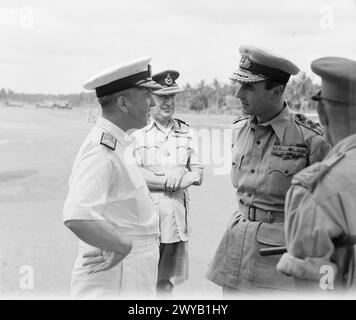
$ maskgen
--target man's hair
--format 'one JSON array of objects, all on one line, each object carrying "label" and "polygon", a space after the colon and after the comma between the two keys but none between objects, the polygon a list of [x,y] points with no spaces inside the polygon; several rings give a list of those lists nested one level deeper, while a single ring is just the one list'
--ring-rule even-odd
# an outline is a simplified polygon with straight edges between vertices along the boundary
[{"label": "man's hair", "polygon": [[265,88],[266,90],[270,90],[274,88],[275,87],[279,86],[283,86],[283,88],[282,93],[283,93],[285,89],[287,84],[286,83],[282,83],[272,80],[268,79],[266,80],[265,81]]},{"label": "man's hair", "polygon": [[134,90],[131,90],[135,88],[132,88],[118,92],[113,93],[113,94],[101,97],[98,98],[98,101],[102,108],[108,108],[114,105],[115,104],[118,97],[123,96],[127,98],[129,98],[131,97]]},{"label": "man's hair", "polygon": [[117,99],[120,95],[120,92],[115,92],[117,93],[113,93],[113,94],[101,97],[98,98],[98,101],[102,108],[107,108],[111,106],[115,103]]}]

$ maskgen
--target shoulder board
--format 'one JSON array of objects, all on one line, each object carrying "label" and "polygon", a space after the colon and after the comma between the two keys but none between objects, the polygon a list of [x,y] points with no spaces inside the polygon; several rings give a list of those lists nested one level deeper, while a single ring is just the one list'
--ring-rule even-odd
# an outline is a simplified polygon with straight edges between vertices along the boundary
[{"label": "shoulder board", "polygon": [[174,120],[175,120],[181,124],[183,124],[189,127],[189,125],[185,122],[184,121],[177,118],[174,118]]},{"label": "shoulder board", "polygon": [[100,145],[101,144],[113,150],[115,150],[117,141],[115,137],[114,138],[111,134],[104,132],[103,133],[100,141]]},{"label": "shoulder board", "polygon": [[293,178],[291,184],[296,185],[300,185],[308,189],[313,189],[317,182],[328,172],[329,168],[329,167],[319,162],[317,162],[310,166],[297,173]]},{"label": "shoulder board", "polygon": [[303,114],[300,114],[298,113],[296,114],[294,119],[296,123],[301,125],[315,132],[320,135],[324,135],[324,130],[322,126],[318,123],[306,118]]},{"label": "shoulder board", "polygon": [[234,120],[233,123],[234,124],[238,123],[240,121],[245,120],[249,118],[249,116],[240,116]]},{"label": "shoulder board", "polygon": [[313,189],[315,186],[333,166],[346,155],[343,153],[339,153],[329,157],[321,162],[317,162],[301,171],[294,176],[291,183],[295,185],[300,185],[308,189]]}]

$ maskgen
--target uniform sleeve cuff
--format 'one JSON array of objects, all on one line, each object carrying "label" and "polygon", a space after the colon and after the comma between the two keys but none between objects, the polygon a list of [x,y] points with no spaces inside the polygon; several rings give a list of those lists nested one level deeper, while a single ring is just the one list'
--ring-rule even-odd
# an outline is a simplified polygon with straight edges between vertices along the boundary
[{"label": "uniform sleeve cuff", "polygon": [[189,163],[189,167],[191,168],[195,168],[204,169],[205,168],[203,164],[193,164]]},{"label": "uniform sleeve cuff", "polygon": [[92,209],[88,208],[65,208],[63,214],[63,222],[65,222],[71,220],[105,220],[105,218],[101,215]]},{"label": "uniform sleeve cuff", "polygon": [[337,270],[336,266],[329,261],[323,258],[312,258],[300,259],[293,256],[288,253],[282,254],[282,256],[277,265],[277,270],[288,275],[290,275],[297,278],[314,281],[319,281],[324,274],[322,267],[327,266],[332,267],[335,275]]}]

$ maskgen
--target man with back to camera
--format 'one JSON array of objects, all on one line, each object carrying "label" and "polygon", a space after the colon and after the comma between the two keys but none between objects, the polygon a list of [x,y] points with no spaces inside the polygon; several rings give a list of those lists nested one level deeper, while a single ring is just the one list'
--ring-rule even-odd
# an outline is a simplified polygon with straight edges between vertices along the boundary
[{"label": "man with back to camera", "polygon": [[132,140],[126,132],[135,128],[146,126],[149,107],[152,103],[151,89],[161,87],[151,79],[150,58],[141,58],[106,70],[85,83],[84,89],[95,90],[102,109],[102,115],[84,141],[75,160],[69,182],[69,190],[64,206],[63,217],[65,224],[79,239],[79,250],[72,273],[71,284],[71,295],[75,298],[112,298],[127,294],[153,296],[155,291],[159,253],[158,209],[154,203],[142,174],[137,166],[132,154]]},{"label": "man with back to camera", "polygon": [[[356,201],[356,61],[338,57],[325,57],[313,61],[311,65],[312,71],[321,77],[322,81],[320,92],[312,98],[318,102],[317,109],[321,122],[326,129],[327,137],[333,147],[325,159],[303,170],[294,177],[286,198],[286,223],[285,227],[287,247],[288,252],[282,256],[277,266],[278,270],[293,277],[301,289],[316,289],[320,291],[323,287],[339,289],[351,286],[355,275],[355,252],[354,243],[345,241],[342,245],[338,245],[338,239],[356,235],[356,217],[355,213]],[[329,282],[321,281],[323,277]]]},{"label": "man with back to camera", "polygon": [[291,75],[295,75],[300,71],[295,64],[286,59],[262,49],[251,46],[240,46],[241,60],[238,69],[230,78],[240,85],[236,96],[241,100],[243,116],[233,123],[231,180],[237,192],[237,211],[234,213],[207,272],[207,278],[223,288],[223,294],[270,292],[272,290],[294,290],[294,280],[276,271],[276,265],[280,256],[266,257],[259,256],[259,249],[284,245],[284,212],[285,196],[293,176],[302,169],[324,158],[330,147],[324,136],[323,130],[318,124],[306,119],[304,115],[296,114],[284,101],[284,90]]},{"label": "man with back to camera", "polygon": [[152,91],[155,103],[150,109],[150,119],[147,126],[133,133],[135,141],[136,159],[144,175],[153,197],[159,203],[160,221],[160,257],[158,271],[157,292],[163,294],[171,294],[175,285],[184,282],[188,277],[188,241],[191,229],[188,187],[192,185],[201,185],[203,176],[203,167],[198,157],[197,142],[193,132],[186,123],[173,117],[176,103],[176,94],[183,91],[176,83],[179,73],[174,70],[167,70],[153,75],[152,79],[164,88]]}]

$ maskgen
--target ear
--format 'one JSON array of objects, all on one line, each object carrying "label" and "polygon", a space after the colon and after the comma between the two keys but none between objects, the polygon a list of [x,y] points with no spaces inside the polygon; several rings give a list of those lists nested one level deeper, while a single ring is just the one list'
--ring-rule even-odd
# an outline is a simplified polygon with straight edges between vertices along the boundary
[{"label": "ear", "polygon": [[317,112],[319,116],[320,123],[325,127],[328,127],[329,121],[325,106],[324,106],[322,101],[319,101],[317,105]]},{"label": "ear", "polygon": [[270,98],[273,102],[274,101],[280,98],[283,92],[283,88],[285,88],[281,85],[278,85],[274,87],[270,90]]},{"label": "ear", "polygon": [[128,111],[128,106],[129,102],[127,98],[124,96],[119,96],[117,99],[117,104],[116,104],[118,108],[121,112],[123,112],[127,113]]},{"label": "ear", "polygon": [[150,108],[156,106],[156,104],[157,104],[153,94],[151,94],[150,97]]}]

